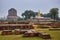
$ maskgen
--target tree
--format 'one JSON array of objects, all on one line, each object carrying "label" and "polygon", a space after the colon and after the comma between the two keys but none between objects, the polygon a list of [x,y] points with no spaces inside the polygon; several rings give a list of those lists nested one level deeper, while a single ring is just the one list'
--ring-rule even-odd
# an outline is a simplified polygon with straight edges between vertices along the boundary
[{"label": "tree", "polygon": [[52,8],[49,13],[52,15],[50,15],[52,19],[57,20],[58,18],[58,12],[59,14],[58,10],[60,9],[56,8]]},{"label": "tree", "polygon": [[42,17],[49,17],[49,19],[51,14],[49,13],[45,14],[41,14]]},{"label": "tree", "polygon": [[26,10],[23,14],[22,12],[22,16],[26,19],[30,19],[31,17],[35,17],[36,14],[31,10]]}]

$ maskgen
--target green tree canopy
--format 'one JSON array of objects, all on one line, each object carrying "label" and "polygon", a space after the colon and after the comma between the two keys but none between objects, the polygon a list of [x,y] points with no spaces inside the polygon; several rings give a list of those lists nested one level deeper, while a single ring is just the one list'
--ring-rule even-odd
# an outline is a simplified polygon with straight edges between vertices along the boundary
[{"label": "green tree canopy", "polygon": [[35,17],[36,14],[34,14],[36,13],[31,10],[26,10],[23,14],[22,12],[22,16],[26,19],[30,19],[31,17]]},{"label": "green tree canopy", "polygon": [[59,14],[58,10],[60,9],[57,8],[52,8],[49,13],[50,13],[51,18],[57,20],[58,18],[58,14]]}]

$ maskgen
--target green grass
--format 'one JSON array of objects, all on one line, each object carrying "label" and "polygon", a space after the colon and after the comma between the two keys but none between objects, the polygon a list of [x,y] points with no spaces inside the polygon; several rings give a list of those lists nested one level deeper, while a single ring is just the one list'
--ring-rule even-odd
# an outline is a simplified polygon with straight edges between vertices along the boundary
[{"label": "green grass", "polygon": [[51,35],[51,39],[49,40],[60,40],[60,29],[59,31],[57,30],[51,30],[46,29],[42,30],[39,31],[41,31],[49,33]]},{"label": "green grass", "polygon": [[14,35],[2,36],[0,34],[0,40],[42,40],[42,38],[38,37],[23,37],[20,35]]},{"label": "green grass", "polygon": [[[39,37],[22,37],[22,35],[7,35],[9,36],[5,35],[6,36],[0,35],[0,40],[45,40]],[[60,40],[60,31],[55,30],[57,31],[50,31],[47,29],[42,29],[38,31],[42,32],[40,31],[46,32],[50,34],[52,38],[49,40]]]}]

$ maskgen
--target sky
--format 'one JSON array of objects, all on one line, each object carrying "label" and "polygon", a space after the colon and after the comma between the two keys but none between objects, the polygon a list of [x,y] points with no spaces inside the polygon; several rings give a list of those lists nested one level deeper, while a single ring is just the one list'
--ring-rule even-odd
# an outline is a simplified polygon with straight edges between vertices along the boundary
[{"label": "sky", "polygon": [[[8,10],[11,8],[15,8],[17,11],[17,15],[21,17],[21,14],[26,10],[33,10],[34,12],[38,12],[39,9],[40,11],[40,12],[44,14],[44,13],[48,13],[49,12],[51,8],[59,8],[60,9],[60,0],[0,0],[0,17],[7,17],[8,13]],[[60,10],[59,11],[59,17],[60,15]]]}]

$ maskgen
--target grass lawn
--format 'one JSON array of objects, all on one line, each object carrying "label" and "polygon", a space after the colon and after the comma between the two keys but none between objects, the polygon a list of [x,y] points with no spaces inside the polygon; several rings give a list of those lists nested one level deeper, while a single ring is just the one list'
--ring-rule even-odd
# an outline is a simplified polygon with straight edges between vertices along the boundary
[{"label": "grass lawn", "polygon": [[[39,37],[22,37],[22,35],[7,35],[9,36],[5,35],[6,36],[0,35],[0,40],[45,40]],[[42,30],[38,30],[41,31],[46,32],[50,34],[52,38],[49,40],[60,40],[60,31],[50,31],[47,29],[40,29]]]}]

